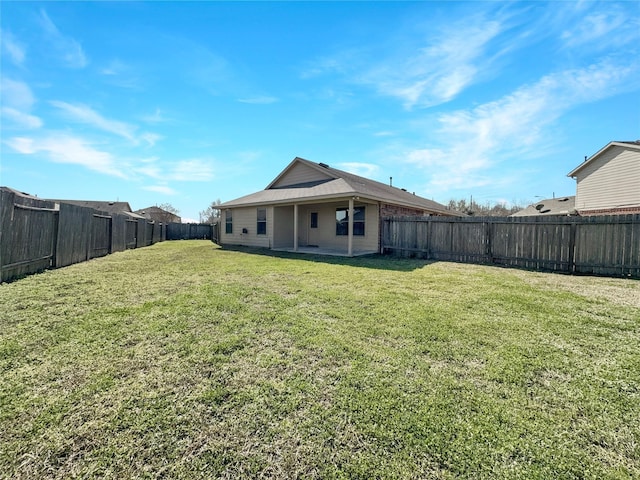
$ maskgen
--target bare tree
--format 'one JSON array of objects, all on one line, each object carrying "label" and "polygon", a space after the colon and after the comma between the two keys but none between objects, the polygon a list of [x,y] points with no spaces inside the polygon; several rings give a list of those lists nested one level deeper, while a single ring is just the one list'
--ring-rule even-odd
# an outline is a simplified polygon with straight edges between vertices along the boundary
[{"label": "bare tree", "polygon": [[154,220],[159,221],[163,223],[171,223],[176,221],[174,215],[179,217],[179,210],[174,207],[169,203],[165,203],[155,206],[165,212],[155,212],[152,217]]},{"label": "bare tree", "polygon": [[179,216],[179,210],[174,207],[169,203],[165,203],[158,205],[159,206],[157,207],[175,215]]},{"label": "bare tree", "polygon": [[220,215],[220,209],[217,207],[222,203],[219,198],[214,201],[204,210],[199,213],[200,223],[208,223],[212,224],[216,222]]},{"label": "bare tree", "polygon": [[449,209],[463,213],[472,216],[508,216],[521,210],[526,207],[519,205],[519,202],[514,202],[509,206],[505,203],[496,203],[492,204],[489,202],[483,205],[476,202],[471,198],[469,202],[465,199],[458,199],[460,200],[451,199],[447,205]]}]

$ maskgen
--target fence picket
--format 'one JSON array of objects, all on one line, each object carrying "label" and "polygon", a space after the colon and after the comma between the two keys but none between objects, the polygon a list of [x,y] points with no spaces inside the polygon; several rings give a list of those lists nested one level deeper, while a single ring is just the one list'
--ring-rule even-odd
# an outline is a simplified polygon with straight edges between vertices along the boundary
[{"label": "fence picket", "polygon": [[384,217],[382,231],[383,251],[393,254],[437,260],[500,265],[530,269],[570,273],[621,276],[640,278],[640,215],[621,215],[615,216],[571,217],[470,217],[462,218],[440,217]]},{"label": "fence picket", "polygon": [[4,187],[0,187],[0,282],[7,281],[21,276],[51,268],[62,267],[137,246],[138,231],[142,232],[140,247],[166,239],[166,226],[145,220],[139,221],[123,214],[111,214],[97,211],[87,207],[38,199]]}]

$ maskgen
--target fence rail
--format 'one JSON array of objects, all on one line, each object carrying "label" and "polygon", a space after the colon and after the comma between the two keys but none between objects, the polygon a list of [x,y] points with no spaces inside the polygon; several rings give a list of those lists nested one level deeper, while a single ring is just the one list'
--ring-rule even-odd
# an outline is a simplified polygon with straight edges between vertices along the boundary
[{"label": "fence rail", "polygon": [[6,281],[28,274],[51,268],[58,268],[127,249],[146,246],[166,239],[166,225],[123,215],[97,211],[90,208],[64,203],[56,203],[27,196],[3,187],[0,191],[0,282]]},{"label": "fence rail", "polygon": [[580,274],[591,274],[640,278],[640,215],[620,215],[616,216],[574,217],[474,217],[464,218],[442,217],[384,217],[382,224],[382,251],[397,255],[437,260],[484,264],[492,264],[530,269]]}]

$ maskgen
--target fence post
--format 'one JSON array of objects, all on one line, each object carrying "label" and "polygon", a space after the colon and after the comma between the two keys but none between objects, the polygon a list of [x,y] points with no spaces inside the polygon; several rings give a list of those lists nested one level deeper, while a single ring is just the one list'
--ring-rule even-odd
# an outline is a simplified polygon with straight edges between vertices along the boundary
[{"label": "fence post", "polygon": [[486,254],[488,263],[493,264],[494,262],[492,251],[492,223],[490,219],[484,222],[485,224],[485,232],[486,250]]},{"label": "fence post", "polygon": [[84,217],[88,219],[89,223],[88,234],[86,240],[86,250],[85,261],[91,260],[91,252],[93,241],[93,234],[94,224],[92,212],[87,216]]},{"label": "fence post", "polygon": [[575,221],[572,221],[570,225],[569,251],[568,267],[569,273],[574,274],[576,271],[576,266],[575,259],[576,257],[575,252],[576,246],[577,224]]},{"label": "fence post", "polygon": [[432,220],[433,216],[432,218],[431,216],[427,218],[427,233],[426,231],[427,239],[426,245],[427,249],[427,259],[431,260],[432,258],[432,224],[433,226]]},{"label": "fence post", "polygon": [[51,268],[57,268],[57,250],[59,238],[60,209],[59,204],[55,204],[55,209],[58,211],[54,213],[54,224],[53,229],[54,231],[52,237],[52,245],[51,249],[52,253],[51,262]]}]

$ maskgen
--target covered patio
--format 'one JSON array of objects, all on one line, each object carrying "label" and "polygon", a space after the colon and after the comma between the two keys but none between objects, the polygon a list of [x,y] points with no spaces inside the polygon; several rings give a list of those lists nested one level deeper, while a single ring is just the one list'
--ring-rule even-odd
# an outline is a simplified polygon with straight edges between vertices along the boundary
[{"label": "covered patio", "polygon": [[353,250],[350,255],[347,250],[336,248],[313,247],[309,246],[298,246],[298,249],[290,248],[274,248],[271,250],[282,252],[293,253],[312,254],[329,256],[350,257],[372,255],[378,253],[376,250]]}]

